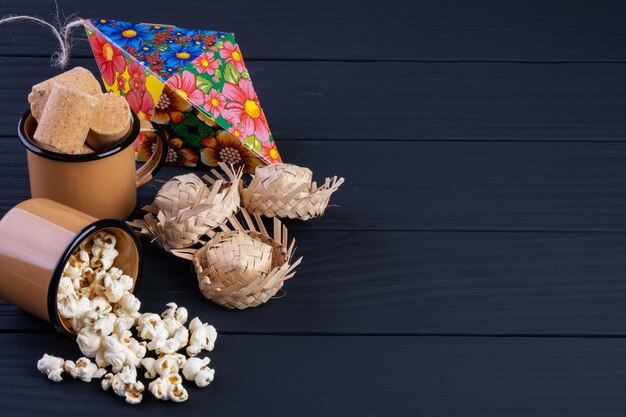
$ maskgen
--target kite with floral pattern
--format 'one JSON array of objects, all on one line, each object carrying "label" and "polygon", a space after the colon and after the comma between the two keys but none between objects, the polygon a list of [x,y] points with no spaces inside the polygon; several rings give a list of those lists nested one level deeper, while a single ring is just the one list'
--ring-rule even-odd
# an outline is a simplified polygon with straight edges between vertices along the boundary
[{"label": "kite with floral pattern", "polygon": [[[140,117],[162,124],[171,138],[168,163],[187,166],[202,164],[213,166],[219,161],[244,165],[251,173],[256,165],[281,161],[264,113],[252,83],[240,50],[232,33],[185,29],[162,25],[149,25],[107,20],[90,20],[86,25],[90,43],[107,89],[125,96],[131,107]],[[145,143],[137,146],[137,158],[142,159],[148,158],[152,146],[148,139],[144,138]]]}]

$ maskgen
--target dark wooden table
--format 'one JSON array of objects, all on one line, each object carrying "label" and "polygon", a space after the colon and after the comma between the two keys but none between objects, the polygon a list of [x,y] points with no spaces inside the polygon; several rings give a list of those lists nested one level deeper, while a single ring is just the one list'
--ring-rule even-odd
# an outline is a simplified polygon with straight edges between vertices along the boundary
[{"label": "dark wooden table", "polygon": [[[97,385],[71,381],[54,384],[38,373],[34,363],[45,352],[75,359],[81,354],[73,342],[55,333],[50,326],[3,302],[0,306],[0,416],[46,415],[383,416],[624,416],[626,410],[626,5],[620,1],[364,1],[318,0],[299,5],[293,0],[204,2],[151,0],[142,2],[62,0],[63,11],[83,16],[235,31],[284,160],[312,168],[318,176],[341,175],[348,181],[332,200],[336,205],[321,220],[288,223],[304,261],[295,278],[286,284],[286,297],[248,311],[227,311],[202,298],[189,263],[164,254],[144,239],[145,276],[138,294],[147,310],[161,311],[165,303],[173,300],[214,324],[221,333],[211,361],[217,370],[216,382],[204,390],[191,389],[189,402],[179,405],[157,402],[148,394],[142,405],[132,407]],[[0,28],[0,212],[29,197],[25,154],[14,133],[31,85],[56,73],[47,63],[55,42],[44,28],[18,24]],[[0,5],[0,14],[24,13],[50,17],[53,1],[22,0]],[[78,43],[72,64],[97,70],[85,40]],[[140,191],[141,204],[151,201],[159,184],[152,183]],[[158,175],[162,180],[186,171],[167,167]]]}]

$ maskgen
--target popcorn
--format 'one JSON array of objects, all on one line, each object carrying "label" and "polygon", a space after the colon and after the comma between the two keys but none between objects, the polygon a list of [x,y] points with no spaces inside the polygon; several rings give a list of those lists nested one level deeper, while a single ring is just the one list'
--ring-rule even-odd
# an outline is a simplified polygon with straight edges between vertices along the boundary
[{"label": "popcorn", "polygon": [[118,254],[119,254],[117,250],[113,248],[104,247],[102,250],[101,256],[100,261],[101,259],[102,266],[105,270],[109,270],[112,266],[114,261]]},{"label": "popcorn", "polygon": [[[148,349],[156,351],[157,354],[173,354],[187,345],[189,338],[189,331],[184,325],[188,316],[187,310],[183,307],[178,307],[176,303],[171,302],[167,304],[168,308],[159,317],[153,314],[144,318],[140,318],[140,324],[142,331],[145,326],[147,330],[145,338],[149,339]],[[149,323],[148,327],[143,323]]]},{"label": "popcorn", "polygon": [[93,236],[93,245],[104,248],[114,249],[116,245],[116,239],[115,235],[102,231],[98,231]]},{"label": "popcorn", "polygon": [[97,296],[91,299],[91,310],[95,312],[99,315],[103,315],[108,313],[112,311],[112,307],[106,297]]},{"label": "popcorn", "polygon": [[90,267],[101,267],[107,272],[112,266],[115,259],[119,253],[115,248],[116,240],[115,236],[109,233],[103,232],[96,232],[91,243],[91,248],[92,257],[90,261]]},{"label": "popcorn", "polygon": [[148,350],[153,351],[159,355],[164,354],[170,354],[174,353],[180,349],[180,345],[176,340],[162,337],[153,340],[149,342],[147,346]]},{"label": "popcorn", "polygon": [[165,305],[169,308],[163,312],[161,316],[165,325],[169,332],[170,336],[174,334],[179,327],[183,325],[187,321],[188,315],[187,309],[183,307],[178,307],[176,303],[172,302]]},{"label": "popcorn", "polygon": [[76,254],[72,254],[69,258],[65,266],[63,273],[64,276],[67,276],[72,279],[77,279],[81,277],[83,269],[89,265],[89,255],[85,250],[81,250]]},{"label": "popcorn", "polygon": [[115,236],[112,234],[104,232],[96,232],[93,237],[91,251],[93,256],[90,262],[91,267],[101,267],[107,272],[112,266],[116,257],[119,253],[115,248],[116,240]]},{"label": "popcorn", "polygon": [[83,268],[81,273],[82,279],[86,280],[87,282],[91,284],[94,280],[96,276],[99,269],[95,269],[88,265],[87,266]]},{"label": "popcorn", "polygon": [[173,374],[168,376],[157,378],[149,384],[149,390],[157,399],[165,401],[167,400],[171,400],[175,402],[182,402],[188,400],[188,394],[182,383],[181,375]]},{"label": "popcorn", "polygon": [[76,293],[79,297],[84,297],[89,298],[91,293],[91,289],[85,280],[79,278],[74,280],[74,284]]},{"label": "popcorn", "polygon": [[137,327],[139,337],[145,340],[152,340],[160,338],[168,334],[164,324],[161,318],[158,314],[150,313],[144,313],[139,317]]},{"label": "popcorn", "polygon": [[112,333],[115,320],[115,316],[109,313],[96,320],[92,325],[83,327],[78,333],[77,338],[77,343],[82,353],[86,356],[92,358],[96,358],[96,363],[100,366],[104,366],[107,364],[98,359],[98,353],[100,350],[103,343],[103,339]]},{"label": "popcorn", "polygon": [[139,311],[141,304],[140,300],[131,293],[127,291],[120,299],[117,303],[114,309],[114,313],[119,317],[128,317],[133,319],[133,326],[141,315]]},{"label": "popcorn", "polygon": [[161,378],[165,378],[169,384],[175,385],[176,384],[182,384],[182,377],[177,373],[173,374],[170,374]]},{"label": "popcorn", "polygon": [[93,378],[97,379],[102,377],[107,371],[103,368],[99,368],[96,364],[91,362],[88,358],[84,357],[80,357],[75,363],[70,360],[65,361],[65,371],[69,373],[73,378],[82,380],[84,382],[90,382]]},{"label": "popcorn", "polygon": [[128,355],[128,363],[136,367],[139,367],[141,363],[141,360],[145,357],[147,350],[145,342],[140,342],[136,339],[132,337],[132,333],[128,330],[126,330],[120,334],[120,340],[130,353]]},{"label": "popcorn", "polygon": [[63,275],[60,279],[57,291],[57,300],[58,302],[70,297],[74,299],[79,299],[74,288],[72,280],[67,276]]},{"label": "popcorn", "polygon": [[197,317],[190,322],[189,329],[191,336],[189,341],[189,345],[186,350],[187,354],[190,356],[195,356],[202,350],[212,351],[217,337],[216,329],[211,325],[204,323]]},{"label": "popcorn", "polygon": [[93,235],[91,235],[91,236],[79,243],[79,250],[83,250],[87,252],[87,253],[91,253],[91,249],[93,246]]},{"label": "popcorn", "polygon": [[185,366],[187,359],[183,354],[173,354],[165,355],[157,359],[149,357],[142,359],[141,364],[146,370],[144,376],[149,379],[153,379],[157,377],[165,377],[173,375],[178,375],[179,370]]},{"label": "popcorn", "polygon": [[113,372],[120,372],[128,360],[128,351],[115,335],[109,335],[103,341],[103,348],[101,352],[99,352],[99,359],[102,358],[102,363],[104,363],[111,366]]},{"label": "popcorn", "polygon": [[[183,384],[182,372],[186,380],[193,381],[201,388],[213,381],[215,371],[208,367],[209,358],[192,358],[188,361],[186,356],[177,352],[186,347],[190,356],[196,355],[202,350],[212,350],[217,336],[215,328],[194,317],[187,329],[188,311],[173,302],[167,303],[167,309],[160,314],[150,313],[140,313],[141,301],[130,292],[134,285],[134,280],[113,264],[118,253],[115,247],[115,235],[103,232],[98,232],[79,245],[79,249],[69,258],[59,282],[57,296],[57,310],[65,325],[72,328],[77,334],[77,344],[84,356],[75,362],[47,355],[38,361],[38,369],[54,381],[62,380],[61,374],[66,371],[74,378],[87,382],[100,378],[103,389],[112,389],[116,394],[125,398],[128,403],[135,404],[141,401],[145,387],[137,378],[137,367],[145,368],[144,377],[154,380],[148,385],[150,390],[158,399],[179,402],[188,400],[188,393]],[[159,358],[146,357],[147,350],[154,350]],[[133,337],[133,327],[137,332],[138,338]],[[111,367],[111,372],[107,372],[106,367]]]},{"label": "popcorn", "polygon": [[152,340],[148,345],[148,349],[153,350],[158,354],[173,354],[187,345],[189,338],[189,333],[188,329],[181,325],[176,331],[174,335],[171,337],[162,336]]},{"label": "popcorn", "polygon": [[168,400],[169,394],[169,389],[170,385],[167,379],[157,378],[149,384],[149,390],[153,395],[156,398],[164,401]]},{"label": "popcorn", "polygon": [[104,277],[115,272],[107,271],[103,270],[101,266],[94,271],[94,275],[88,278],[92,280],[89,286],[92,295],[97,296],[102,296],[106,298],[105,291],[104,281]]},{"label": "popcorn", "polygon": [[114,393],[119,396],[124,397],[127,403],[134,404],[141,402],[143,396],[142,394],[145,388],[142,382],[137,381],[137,376],[136,367],[126,366],[115,374],[111,373],[106,374],[102,380],[101,385],[105,391],[112,388]]},{"label": "popcorn", "polygon": [[91,331],[91,329],[87,327],[80,331],[77,337],[77,343],[82,353],[88,357],[96,358],[97,362],[99,366],[105,366],[105,363],[98,360],[97,356],[102,344],[102,338]]},{"label": "popcorn", "polygon": [[142,401],[142,393],[145,388],[143,383],[139,381],[134,383],[126,386],[125,388],[124,394],[126,402],[130,404],[136,404]]},{"label": "popcorn", "polygon": [[125,330],[129,330],[134,326],[135,322],[135,321],[132,317],[128,316],[120,316],[118,315],[115,320],[113,333],[120,334]]},{"label": "popcorn", "polygon": [[124,366],[130,366],[137,368],[140,364],[146,353],[146,347],[132,337],[132,333],[128,330],[124,330],[118,334],[114,333],[104,338],[103,344],[104,350],[102,356],[107,364],[112,366],[112,372],[119,372]]},{"label": "popcorn", "polygon": [[93,323],[93,330],[95,334],[101,337],[105,337],[109,335],[114,331],[117,322],[117,318],[112,312],[100,317],[97,321]]},{"label": "popcorn", "polygon": [[73,331],[79,331],[85,320],[85,314],[91,310],[91,303],[89,298],[82,296],[80,298],[76,298],[69,296],[63,299],[58,305],[58,311],[61,316],[70,320]]},{"label": "popcorn", "polygon": [[114,383],[118,385],[119,387],[119,383],[118,380],[114,378],[116,376],[115,375],[111,373],[106,373],[102,379],[101,383],[101,387],[106,391],[110,389],[113,385]]},{"label": "popcorn", "polygon": [[145,378],[152,379],[156,378],[157,374],[155,367],[155,365],[156,359],[151,357],[147,357],[143,359],[142,358],[141,364],[146,370],[147,371],[143,374]]},{"label": "popcorn", "polygon": [[186,365],[187,358],[185,355],[178,353],[175,353],[167,355],[172,359],[176,361],[179,367],[180,368],[184,367],[185,363]]},{"label": "popcorn", "polygon": [[208,367],[210,360],[208,357],[203,358],[191,357],[186,362],[183,368],[182,372],[186,380],[195,382],[198,387],[204,387],[210,384],[214,378],[215,370]]},{"label": "popcorn", "polygon": [[64,371],[65,360],[59,357],[54,356],[45,354],[37,363],[37,369],[42,373],[46,375],[51,380],[55,382],[60,382],[62,379],[62,374]]},{"label": "popcorn", "polygon": [[[110,302],[117,303],[121,299],[124,294],[132,289],[134,284],[134,280],[130,276],[121,274],[109,273],[104,275],[103,284],[104,289],[103,293]],[[119,271],[116,267],[114,270]]]},{"label": "popcorn", "polygon": [[175,333],[171,338],[172,339],[176,341],[179,345],[180,346],[178,350],[183,347],[184,347],[188,344],[189,338],[189,330],[185,327],[181,325],[182,326],[178,328]]},{"label": "popcorn", "polygon": [[154,364],[154,370],[159,376],[164,377],[169,375],[178,374],[180,367],[178,358],[174,357],[171,355],[164,355],[156,360]]},{"label": "popcorn", "polygon": [[[94,270],[92,267],[88,266],[83,269],[82,274],[82,280],[87,284],[85,292],[87,296],[94,294],[94,293],[95,288],[101,281],[100,277],[99,270]],[[95,294],[99,296],[100,294]]]},{"label": "popcorn", "polygon": [[169,399],[175,402],[185,402],[188,398],[188,393],[182,384],[182,382],[178,382],[170,385],[169,394],[168,392]]},{"label": "popcorn", "polygon": [[83,328],[93,324],[93,323],[101,317],[102,316],[93,310],[88,310],[81,316],[80,321],[78,325],[78,328],[82,329]]}]

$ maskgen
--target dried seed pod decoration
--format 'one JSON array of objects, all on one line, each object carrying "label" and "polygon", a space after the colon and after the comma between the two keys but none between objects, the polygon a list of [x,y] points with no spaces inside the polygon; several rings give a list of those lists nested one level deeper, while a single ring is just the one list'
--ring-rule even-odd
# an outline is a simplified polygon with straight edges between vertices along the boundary
[{"label": "dried seed pod decoration", "polygon": [[278,219],[274,219],[274,232],[272,237],[268,234],[259,215],[254,216],[254,221],[246,211],[242,209],[241,213],[246,223],[246,228],[233,217],[229,218],[229,224],[223,227],[223,231],[218,233],[204,246],[193,254],[193,259],[201,292],[211,301],[228,308],[243,309],[260,305],[268,301],[283,285],[285,280],[295,276],[295,269],[303,258],[291,262],[295,248],[295,239],[289,245],[287,230]]},{"label": "dried seed pod decoration", "polygon": [[329,203],[331,196],[340,186],[344,182],[344,178],[332,177],[325,180],[324,184],[319,187],[312,180],[312,173],[309,169],[290,164],[281,163],[257,167],[254,177],[249,186],[241,191],[242,204],[250,213],[263,215],[269,217],[288,218],[306,220],[322,216]]}]

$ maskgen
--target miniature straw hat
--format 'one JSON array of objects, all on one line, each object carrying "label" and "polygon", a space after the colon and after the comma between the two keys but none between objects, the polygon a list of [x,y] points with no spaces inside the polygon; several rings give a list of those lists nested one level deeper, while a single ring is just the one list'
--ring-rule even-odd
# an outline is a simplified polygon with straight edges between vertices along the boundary
[{"label": "miniature straw hat", "polygon": [[273,238],[269,235],[258,215],[254,216],[254,222],[246,210],[241,210],[246,223],[246,228],[233,217],[229,218],[229,226],[224,226],[223,231],[218,233],[208,242],[193,254],[193,259],[201,292],[210,300],[227,308],[240,309],[255,307],[268,301],[283,285],[284,281],[296,275],[294,269],[300,264],[302,257],[290,264],[295,248],[295,240],[288,246],[287,229],[278,219],[274,219]]},{"label": "miniature straw hat", "polygon": [[142,220],[136,220],[130,224],[144,234],[150,237],[168,251],[175,249],[187,248],[199,242],[204,235],[213,236],[213,230],[221,226],[231,216],[237,212],[240,206],[240,198],[238,189],[242,173],[241,171],[235,172],[222,163],[220,166],[228,178],[224,178],[216,169],[211,171],[212,177],[207,175],[202,177],[211,184],[207,186],[196,174],[187,174],[175,177],[166,183],[157,194],[154,203],[143,208],[149,212]]},{"label": "miniature straw hat", "polygon": [[207,197],[210,192],[209,188],[203,180],[191,172],[190,174],[175,176],[164,184],[158,192],[155,198],[153,205],[159,210],[168,218],[175,216],[183,209],[190,207],[194,207],[202,203]]},{"label": "miniature straw hat", "polygon": [[251,214],[259,214],[269,217],[288,218],[306,220],[322,216],[329,203],[331,195],[335,192],[344,181],[344,178],[332,177],[325,180],[324,184],[319,187],[312,180],[312,173],[309,169],[290,164],[279,163],[266,166],[260,166],[256,168],[255,174],[249,186],[241,191],[242,204]]}]

